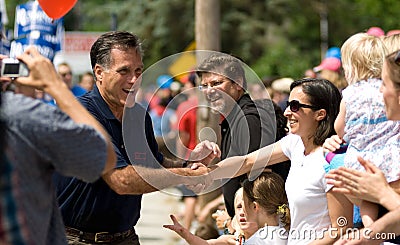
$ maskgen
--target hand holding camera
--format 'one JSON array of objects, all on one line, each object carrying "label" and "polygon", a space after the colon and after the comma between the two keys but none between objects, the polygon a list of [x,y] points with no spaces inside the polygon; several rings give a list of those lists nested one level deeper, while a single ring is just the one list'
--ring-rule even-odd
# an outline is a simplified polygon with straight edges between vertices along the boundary
[{"label": "hand holding camera", "polygon": [[20,60],[9,58],[3,58],[1,62],[1,67],[0,72],[1,70],[0,76],[3,77],[17,78],[18,77],[25,77],[29,76],[29,70],[25,63],[18,61]]},{"label": "hand holding camera", "polygon": [[35,88],[40,89],[49,94],[55,92],[60,91],[61,87],[66,87],[68,91],[68,89],[57,73],[52,62],[47,58],[41,55],[35,46],[30,46],[26,48],[24,53],[18,56],[18,62],[13,61],[3,58],[1,63],[6,65],[1,67],[2,75],[7,74],[13,78],[15,83]]}]

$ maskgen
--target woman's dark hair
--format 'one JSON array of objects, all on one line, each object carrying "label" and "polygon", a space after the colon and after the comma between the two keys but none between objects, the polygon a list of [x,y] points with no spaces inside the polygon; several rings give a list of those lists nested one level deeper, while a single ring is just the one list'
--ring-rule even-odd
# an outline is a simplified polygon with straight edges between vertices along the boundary
[{"label": "woman's dark hair", "polygon": [[320,146],[324,143],[325,139],[335,134],[334,126],[334,122],[339,112],[341,98],[341,94],[336,86],[328,80],[315,78],[307,78],[303,79],[297,80],[291,84],[290,88],[291,92],[295,87],[301,86],[302,90],[308,97],[310,104],[320,109],[326,109],[326,117],[320,121],[314,135],[314,144]]},{"label": "woman's dark hair", "polygon": [[276,140],[274,141],[278,141],[285,136],[286,136],[289,131],[287,124],[287,118],[285,117],[283,112],[281,108],[276,103],[272,101],[274,108],[276,120]]},{"label": "woman's dark hair", "polygon": [[98,64],[108,69],[111,61],[111,49],[116,48],[122,50],[127,50],[132,48],[136,49],[142,55],[141,43],[138,37],[130,32],[122,31],[111,31],[113,32],[108,32],[100,36],[91,47],[90,56],[92,69],[94,69],[95,65]]}]

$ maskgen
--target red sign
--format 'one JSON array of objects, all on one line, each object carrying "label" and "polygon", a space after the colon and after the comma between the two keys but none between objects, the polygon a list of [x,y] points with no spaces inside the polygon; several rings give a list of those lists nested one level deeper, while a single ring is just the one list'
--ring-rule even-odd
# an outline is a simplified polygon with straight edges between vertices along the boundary
[{"label": "red sign", "polygon": [[80,52],[89,53],[92,45],[97,39],[101,34],[102,33],[84,32],[65,32],[64,44],[63,49],[65,53],[71,53]]}]

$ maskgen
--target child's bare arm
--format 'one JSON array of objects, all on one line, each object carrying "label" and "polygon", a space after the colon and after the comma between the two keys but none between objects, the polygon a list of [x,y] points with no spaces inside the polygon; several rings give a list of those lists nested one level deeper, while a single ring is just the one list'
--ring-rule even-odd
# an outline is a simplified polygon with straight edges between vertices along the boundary
[{"label": "child's bare arm", "polygon": [[340,138],[343,138],[344,134],[345,122],[346,109],[345,102],[342,100],[340,104],[340,110],[338,115],[335,121],[334,126],[335,130],[337,134]]}]

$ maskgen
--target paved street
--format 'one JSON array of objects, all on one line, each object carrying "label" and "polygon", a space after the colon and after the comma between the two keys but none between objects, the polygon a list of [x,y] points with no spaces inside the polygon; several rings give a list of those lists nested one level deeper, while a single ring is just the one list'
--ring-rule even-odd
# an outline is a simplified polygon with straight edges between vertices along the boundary
[{"label": "paved street", "polygon": [[166,191],[175,193],[175,195],[162,192],[156,192],[143,195],[142,208],[141,216],[137,225],[136,226],[136,231],[140,238],[141,245],[170,245],[183,244],[175,233],[162,227],[163,224],[170,224],[172,223],[169,217],[170,214],[178,215],[179,211],[183,204],[180,201],[179,191],[175,189],[169,189]]}]

